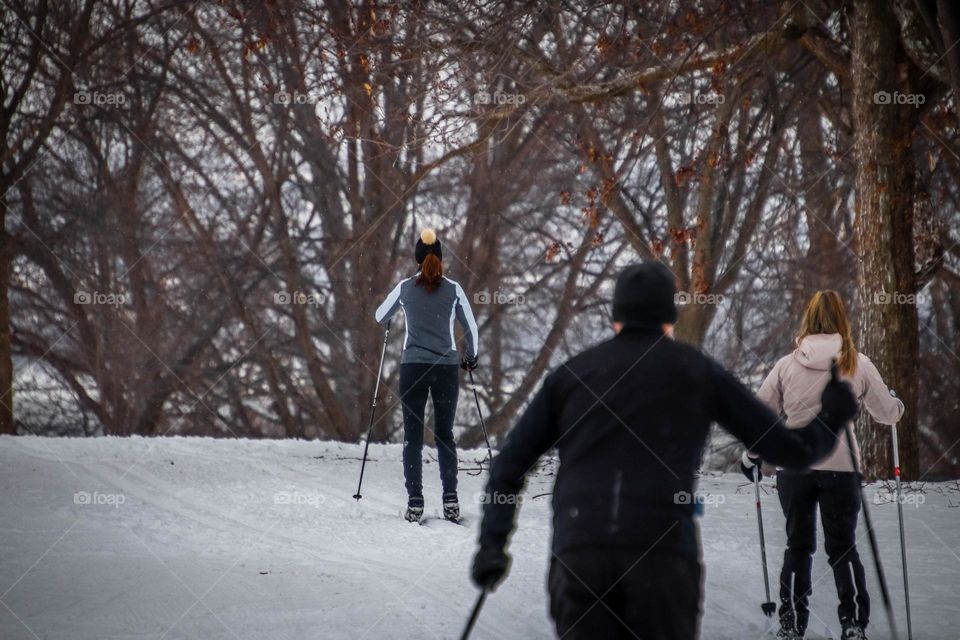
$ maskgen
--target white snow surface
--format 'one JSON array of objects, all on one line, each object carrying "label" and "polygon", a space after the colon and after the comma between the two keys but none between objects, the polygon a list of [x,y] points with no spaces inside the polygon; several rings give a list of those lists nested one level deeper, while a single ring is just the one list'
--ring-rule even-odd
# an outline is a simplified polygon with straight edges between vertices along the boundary
[{"label": "white snow surface", "polygon": [[[477,594],[467,576],[475,545],[483,476],[460,472],[460,496],[467,527],[436,520],[420,527],[399,517],[405,502],[399,445],[371,445],[361,501],[354,500],[363,446],[328,442],[223,440],[199,438],[112,438],[62,439],[0,436],[0,636],[3,640],[70,639],[221,639],[458,638]],[[700,524],[705,568],[702,640],[769,638],[772,624],[760,611],[763,593],[752,486],[734,473],[702,475],[698,486],[705,505]],[[960,638],[960,493],[956,483],[929,483],[905,506],[915,639]],[[472,638],[555,638],[548,612],[545,580],[550,552],[550,502],[555,462],[548,459],[530,478],[510,551],[514,561],[509,579],[487,599]],[[873,484],[867,488],[902,638],[906,636],[896,505],[871,502],[883,488]],[[836,592],[823,551],[815,559],[810,637],[837,637]],[[783,520],[771,479],[764,483],[764,514],[772,582],[775,586],[784,544]],[[861,518],[860,553],[867,567],[874,608],[870,640],[891,639]],[[441,505],[435,450],[425,449],[424,477],[427,514],[436,515]],[[475,467],[484,451],[462,451],[461,467]]]}]

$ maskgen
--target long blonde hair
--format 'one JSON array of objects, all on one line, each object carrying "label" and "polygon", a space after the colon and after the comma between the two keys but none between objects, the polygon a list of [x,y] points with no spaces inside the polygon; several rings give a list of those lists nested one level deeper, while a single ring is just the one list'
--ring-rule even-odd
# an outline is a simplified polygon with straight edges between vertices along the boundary
[{"label": "long blonde hair", "polygon": [[852,339],[851,328],[840,296],[835,290],[816,291],[809,301],[803,315],[797,337],[797,345],[805,337],[816,334],[840,334],[842,341],[841,351],[838,360],[838,366],[841,373],[848,376],[855,373],[857,365],[857,353]]}]

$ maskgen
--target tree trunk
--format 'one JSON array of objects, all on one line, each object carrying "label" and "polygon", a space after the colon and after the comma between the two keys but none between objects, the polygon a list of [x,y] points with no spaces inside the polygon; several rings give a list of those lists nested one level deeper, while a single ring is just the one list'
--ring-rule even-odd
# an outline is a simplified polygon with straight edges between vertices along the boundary
[{"label": "tree trunk", "polygon": [[[856,150],[858,154],[856,181],[856,237],[860,259],[857,272],[860,307],[860,349],[871,358],[888,384],[902,398],[907,410],[900,424],[901,465],[905,479],[918,476],[917,396],[918,318],[915,303],[916,285],[912,234],[915,166],[912,154],[912,134],[917,116],[916,107],[883,97],[910,93],[908,66],[898,42],[897,21],[889,4],[870,0],[856,2],[853,32],[853,103]],[[890,477],[892,468],[890,429],[873,423],[868,416],[861,418],[858,432],[863,458],[863,471],[866,478]]]},{"label": "tree trunk", "polygon": [[[822,82],[816,79],[821,70],[815,67],[806,77],[807,81],[819,88],[798,112],[798,128],[805,133],[798,137],[800,157],[804,180],[800,184],[805,203],[804,214],[809,235],[809,247],[805,258],[802,278],[804,303],[815,290],[835,288],[838,273],[849,273],[853,268],[848,250],[836,235],[840,200],[849,195],[846,190],[837,189],[838,180],[825,179],[831,170],[828,160],[827,151],[829,142],[824,135],[822,116],[815,100]],[[839,166],[834,166],[833,171],[840,171]]]},{"label": "tree trunk", "polygon": [[8,292],[12,258],[12,246],[6,230],[6,197],[0,198],[0,434],[12,434],[16,432],[13,420],[13,371],[11,351],[11,337]]}]

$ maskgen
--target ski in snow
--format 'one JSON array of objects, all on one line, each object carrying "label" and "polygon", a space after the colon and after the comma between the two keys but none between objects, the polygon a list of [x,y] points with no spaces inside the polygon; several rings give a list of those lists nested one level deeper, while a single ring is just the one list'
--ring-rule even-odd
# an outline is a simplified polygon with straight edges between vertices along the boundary
[{"label": "ski in snow", "polygon": [[421,526],[425,526],[430,522],[446,522],[457,525],[466,527],[467,523],[466,518],[462,517],[453,520],[447,519],[437,515],[423,515],[418,522]]}]

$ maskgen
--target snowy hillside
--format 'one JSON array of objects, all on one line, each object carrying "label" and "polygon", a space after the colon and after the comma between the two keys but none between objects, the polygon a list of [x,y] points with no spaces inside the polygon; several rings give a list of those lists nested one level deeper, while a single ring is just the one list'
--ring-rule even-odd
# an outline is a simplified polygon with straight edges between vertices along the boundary
[{"label": "snowy hillside", "polygon": [[[362,447],[335,443],[190,439],[53,439],[1,437],[0,448],[0,634],[3,639],[164,639],[457,638],[476,593],[466,577],[476,538],[477,495],[485,478],[461,472],[461,498],[468,527],[437,521],[418,527],[398,517],[404,500],[398,445],[372,446],[360,503],[353,500]],[[737,475],[702,477],[699,489],[706,504],[701,524],[706,568],[706,592],[702,637],[706,640],[760,638],[769,624],[759,611],[763,597],[752,490]],[[955,485],[928,485],[906,510],[916,639],[958,638],[960,626],[960,496]],[[545,465],[529,483],[520,528],[512,543],[513,569],[506,583],[488,599],[474,638],[552,638],[544,582],[549,553],[549,497],[532,497],[551,491],[552,465]],[[903,636],[905,627],[895,505],[872,506]],[[816,557],[810,636],[836,634],[835,589],[823,552]],[[773,580],[783,548],[782,519],[770,479],[766,481],[765,517]],[[889,638],[862,526],[861,551],[868,568],[875,607],[870,639]],[[424,468],[428,514],[439,510],[439,487],[433,450],[426,450],[430,461]],[[462,467],[475,467],[481,452],[462,452]]]}]

